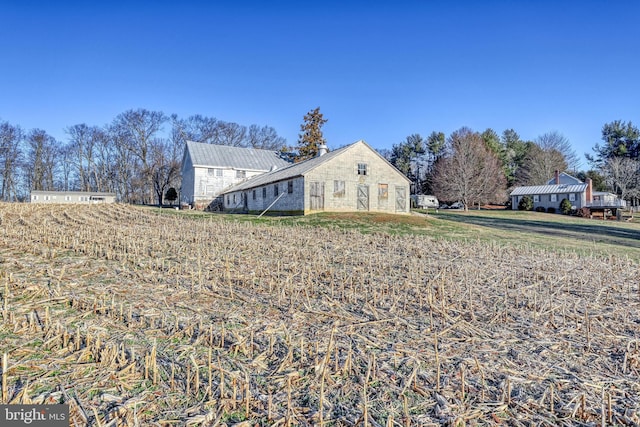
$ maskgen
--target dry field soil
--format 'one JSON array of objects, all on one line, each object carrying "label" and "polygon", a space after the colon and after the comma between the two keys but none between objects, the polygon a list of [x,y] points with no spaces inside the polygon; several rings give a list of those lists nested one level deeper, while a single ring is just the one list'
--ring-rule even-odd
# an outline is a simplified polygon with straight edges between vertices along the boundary
[{"label": "dry field soil", "polygon": [[637,262],[623,257],[588,255],[488,240],[466,242],[428,237],[298,225],[265,225],[208,215],[163,214],[158,211],[121,205],[63,206],[0,204],[0,352],[3,356],[1,403],[64,403],[70,405],[71,426],[290,426],[582,425],[640,425],[640,294]]}]

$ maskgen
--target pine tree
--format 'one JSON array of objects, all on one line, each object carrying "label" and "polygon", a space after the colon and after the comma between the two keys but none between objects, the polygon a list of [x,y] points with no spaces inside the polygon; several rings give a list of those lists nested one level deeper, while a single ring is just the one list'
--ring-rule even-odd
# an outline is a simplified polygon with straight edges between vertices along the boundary
[{"label": "pine tree", "polygon": [[296,148],[298,152],[296,159],[296,161],[302,161],[317,156],[320,146],[325,144],[325,140],[321,128],[328,119],[324,119],[319,107],[307,113],[304,117],[304,121],[301,127],[301,132],[299,135],[298,144]]}]

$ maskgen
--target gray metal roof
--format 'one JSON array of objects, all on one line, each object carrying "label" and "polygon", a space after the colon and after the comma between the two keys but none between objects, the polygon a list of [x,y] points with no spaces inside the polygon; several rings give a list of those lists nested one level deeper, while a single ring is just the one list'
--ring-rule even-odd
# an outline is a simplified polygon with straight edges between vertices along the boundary
[{"label": "gray metal roof", "polygon": [[[358,144],[363,144],[373,151],[375,154],[380,155],[362,140],[329,152],[321,156],[312,158],[302,162],[293,164],[285,168],[280,169],[267,173],[253,177],[228,189],[223,193],[227,193],[249,189],[303,175],[322,164],[327,162],[343,153],[352,147]],[[398,173],[406,179],[399,171]],[[386,161],[381,155],[380,157]]]},{"label": "gray metal roof", "polygon": [[321,156],[312,158],[302,162],[288,165],[287,167],[253,177],[248,180],[230,188],[224,193],[249,189],[267,184],[284,180],[303,175],[307,172],[335,157],[353,145],[353,144],[331,151]]},{"label": "gray metal roof", "polygon": [[264,171],[268,171],[274,167],[284,167],[291,164],[281,157],[277,151],[251,148],[246,148],[220,145],[200,143],[192,141],[187,141],[186,146],[187,151],[191,159],[193,166],[226,168],[230,167],[235,169]]},{"label": "gray metal roof", "polygon": [[567,184],[552,185],[528,186],[516,187],[510,194],[511,196],[530,195],[555,194],[578,193],[584,192],[587,188],[587,184],[581,184],[565,185]]}]

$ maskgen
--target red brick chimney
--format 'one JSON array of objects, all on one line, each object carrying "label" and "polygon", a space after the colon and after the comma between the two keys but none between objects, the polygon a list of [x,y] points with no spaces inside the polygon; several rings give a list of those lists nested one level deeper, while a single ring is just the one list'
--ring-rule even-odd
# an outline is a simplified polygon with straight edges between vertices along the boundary
[{"label": "red brick chimney", "polygon": [[555,184],[558,185],[560,184],[560,181],[559,170],[555,170]]},{"label": "red brick chimney", "polygon": [[586,181],[587,185],[586,192],[586,203],[592,203],[593,201],[592,181],[592,179],[591,178],[587,178]]}]

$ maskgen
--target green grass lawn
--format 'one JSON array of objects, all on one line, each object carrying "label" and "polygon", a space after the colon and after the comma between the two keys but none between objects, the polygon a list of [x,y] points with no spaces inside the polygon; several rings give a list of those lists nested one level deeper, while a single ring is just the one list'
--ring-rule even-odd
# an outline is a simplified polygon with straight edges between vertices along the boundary
[{"label": "green grass lawn", "polygon": [[185,215],[194,218],[209,218],[213,220],[243,221],[272,226],[303,226],[322,227],[350,230],[357,230],[364,233],[385,233],[393,235],[426,235],[437,239],[487,241],[560,251],[566,250],[583,254],[592,254],[600,256],[618,256],[640,261],[640,223],[635,222],[587,219],[556,214],[503,210],[471,210],[467,212],[450,210],[430,211],[425,215],[424,211],[417,211],[410,215],[398,215],[366,212],[362,213],[322,213],[304,216],[273,217],[269,216],[258,218],[253,215],[212,214],[192,211],[162,210],[162,213]]}]

